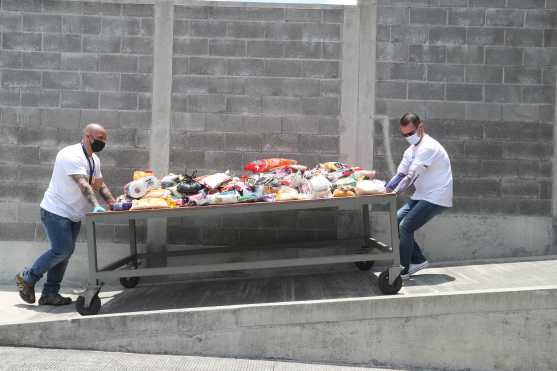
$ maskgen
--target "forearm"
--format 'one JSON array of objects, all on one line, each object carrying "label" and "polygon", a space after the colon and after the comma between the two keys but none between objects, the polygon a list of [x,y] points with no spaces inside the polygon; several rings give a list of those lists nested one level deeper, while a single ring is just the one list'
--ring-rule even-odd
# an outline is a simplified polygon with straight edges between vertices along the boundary
[{"label": "forearm", "polygon": [[100,205],[95,195],[95,193],[93,189],[89,184],[85,184],[80,187],[82,193],[89,203],[94,207],[100,206]]},{"label": "forearm", "polygon": [[115,199],[108,186],[104,183],[100,186],[99,193],[106,203],[110,205],[111,204],[115,202]]}]

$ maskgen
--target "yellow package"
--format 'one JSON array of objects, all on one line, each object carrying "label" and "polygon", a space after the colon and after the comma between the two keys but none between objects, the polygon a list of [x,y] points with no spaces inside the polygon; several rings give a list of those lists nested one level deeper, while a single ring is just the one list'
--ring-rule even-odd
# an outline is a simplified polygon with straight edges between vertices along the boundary
[{"label": "yellow package", "polygon": [[134,181],[148,176],[152,176],[153,175],[152,171],[146,170],[148,171],[135,170],[133,173],[133,179]]},{"label": "yellow package", "polygon": [[161,198],[148,198],[146,199],[133,200],[132,202],[132,206],[130,210],[156,209],[166,208],[170,207],[169,206],[166,200]]}]

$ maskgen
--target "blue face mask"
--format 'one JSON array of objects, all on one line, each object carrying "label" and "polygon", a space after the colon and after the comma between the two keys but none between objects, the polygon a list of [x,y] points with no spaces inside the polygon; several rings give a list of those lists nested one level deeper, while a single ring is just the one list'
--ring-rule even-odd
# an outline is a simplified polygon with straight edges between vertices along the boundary
[{"label": "blue face mask", "polygon": [[421,139],[417,133],[417,132],[409,136],[404,138],[408,141],[408,143],[412,145],[416,145],[420,140]]}]

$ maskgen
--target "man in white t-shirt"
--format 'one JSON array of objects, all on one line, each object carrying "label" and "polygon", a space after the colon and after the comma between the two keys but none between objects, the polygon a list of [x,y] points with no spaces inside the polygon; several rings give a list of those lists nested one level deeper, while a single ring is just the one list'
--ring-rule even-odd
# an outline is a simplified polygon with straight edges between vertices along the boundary
[{"label": "man in white t-shirt", "polygon": [[59,294],[60,286],[69,260],[75,248],[75,243],[80,229],[81,221],[89,211],[98,212],[107,211],[99,203],[95,195],[96,190],[110,206],[114,201],[114,197],[105,183],[102,176],[100,160],[94,152],[99,152],[104,148],[107,138],[106,130],[100,124],[90,123],[85,129],[81,142],[64,148],[57,153],[51,179],[40,206],[41,220],[44,226],[51,244],[50,249],[39,257],[30,268],[16,275],[16,282],[21,297],[26,303],[35,303],[34,285],[47,273],[47,278],[38,304],[43,305],[66,305],[72,302],[71,298],[64,297]]},{"label": "man in white t-shirt", "polygon": [[400,119],[400,131],[410,145],[404,152],[402,160],[397,169],[397,173],[386,186],[388,191],[400,193],[414,185],[415,191],[411,198],[398,212],[398,218],[400,242],[400,252],[401,264],[405,267],[400,276],[404,279],[429,265],[414,237],[414,232],[424,225],[435,216],[452,207],[453,189],[453,181],[450,160],[444,147],[436,140],[425,133],[424,125],[419,116],[413,113],[407,113]]}]

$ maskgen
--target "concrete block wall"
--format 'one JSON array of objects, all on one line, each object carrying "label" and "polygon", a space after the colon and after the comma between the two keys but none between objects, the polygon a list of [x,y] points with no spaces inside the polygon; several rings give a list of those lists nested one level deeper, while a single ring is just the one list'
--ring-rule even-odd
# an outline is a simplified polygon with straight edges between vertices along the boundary
[{"label": "concrete block wall", "polygon": [[[173,113],[170,160],[172,171],[197,170],[201,173],[230,170],[237,175],[242,174],[243,165],[257,159],[276,156],[296,159],[301,163],[311,166],[324,161],[337,161],[339,157],[339,120],[341,72],[343,8],[298,7],[291,5],[254,6],[250,4],[213,3],[209,6],[175,6],[172,106]],[[169,227],[169,243],[205,243],[251,245],[273,241],[293,241],[337,238],[335,212],[324,210],[322,212],[274,213],[229,218],[171,221]]]},{"label": "concrete block wall", "polygon": [[[406,145],[398,133],[398,120],[404,112],[415,111],[425,119],[426,129],[445,146],[451,158],[455,180],[455,206],[451,212],[459,214],[496,214],[530,216],[551,216],[553,136],[557,50],[554,36],[557,25],[557,5],[549,1],[403,1],[379,0],[378,5],[376,81],[376,113],[391,118],[389,133],[394,161],[398,163]],[[388,174],[382,128],[378,120],[376,127],[376,167],[383,173]]]},{"label": "concrete block wall", "polygon": [[[107,127],[109,134],[107,149],[100,154],[103,174],[115,194],[121,194],[123,185],[131,178],[132,169],[145,167],[149,160],[147,146],[143,140],[151,124],[151,83],[152,77],[153,9],[151,5],[98,3],[91,2],[37,0],[2,0],[0,9],[0,240],[44,241],[46,237],[39,219],[39,203],[48,184],[55,155],[63,147],[80,141],[84,124],[97,121]],[[124,241],[126,230],[119,227],[101,226],[99,237],[104,240]]]}]

